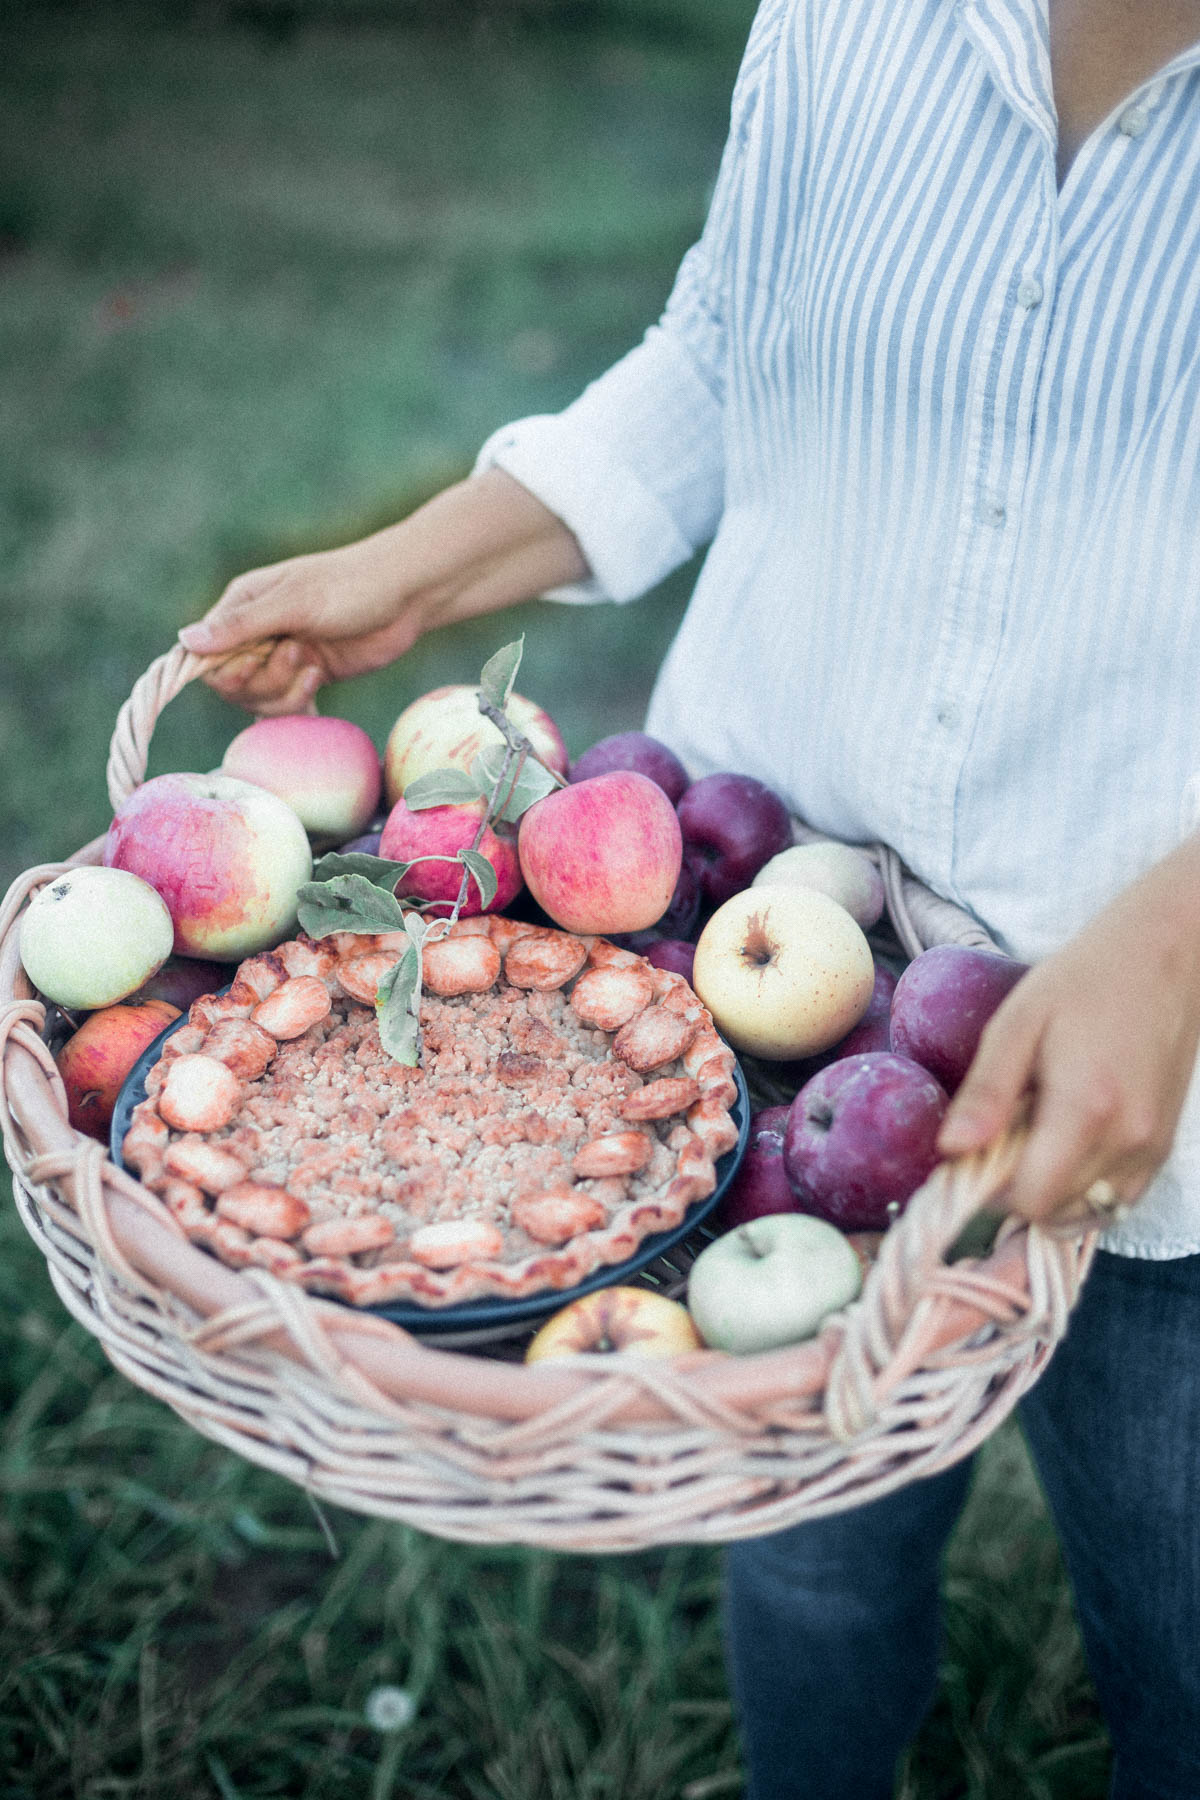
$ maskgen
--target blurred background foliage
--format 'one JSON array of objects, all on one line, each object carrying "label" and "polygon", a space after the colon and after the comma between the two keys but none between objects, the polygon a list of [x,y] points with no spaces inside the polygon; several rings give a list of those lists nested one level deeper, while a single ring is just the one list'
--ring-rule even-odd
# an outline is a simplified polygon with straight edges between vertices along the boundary
[{"label": "blurred background foliage", "polygon": [[[64,857],[108,824],[103,769],[114,716],[136,678],[242,569],[370,531],[467,471],[484,436],[508,418],[560,406],[635,340],[663,306],[677,261],[701,223],[753,0],[6,0],[0,27],[0,885],[31,863]],[[720,1646],[716,1553],[694,1548],[610,1559],[466,1548],[330,1510],[338,1561],[300,1491],[209,1444],[110,1370],[93,1341],[68,1319],[7,1200],[0,1210],[0,1800],[261,1800],[273,1795],[418,1800],[717,1800],[742,1788]],[[991,1446],[951,1557],[946,1664],[938,1704],[902,1778],[902,1800],[1096,1800],[1108,1761],[1053,1540],[1019,1437],[1006,1429]],[[433,684],[472,679],[497,643],[526,630],[522,686],[556,713],[573,749],[636,722],[695,573],[686,569],[633,609],[526,606],[510,619],[434,634],[398,667],[321,700],[383,738],[400,707]],[[196,687],[172,704],[156,736],[151,769],[213,767],[244,718]],[[411,1726],[382,1733],[364,1709],[378,1685],[401,1685],[417,1708]]]},{"label": "blurred background foliage", "polygon": [[[727,120],[728,94],[751,9],[746,0],[440,0],[229,0],[229,4],[18,4],[0,23],[0,592],[5,625],[0,753],[6,773],[0,843],[4,880],[33,861],[65,854],[106,826],[102,767],[113,716],[136,676],[243,568],[356,536],[396,517],[469,467],[484,436],[511,417],[558,407],[633,342],[662,308],[677,261],[699,227]],[[639,720],[649,683],[687,592],[688,572],[634,611],[535,606],[512,619],[529,634],[522,686],[557,712],[573,748]],[[356,717],[381,740],[406,701],[443,680],[470,679],[510,626],[497,620],[437,636],[399,667],[321,703]],[[199,692],[176,703],[156,740],[155,767],[213,767],[240,718]]]}]

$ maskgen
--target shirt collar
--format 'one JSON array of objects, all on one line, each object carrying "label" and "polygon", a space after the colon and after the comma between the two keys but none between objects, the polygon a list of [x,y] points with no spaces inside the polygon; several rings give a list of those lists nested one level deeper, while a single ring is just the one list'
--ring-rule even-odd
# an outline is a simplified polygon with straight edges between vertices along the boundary
[{"label": "shirt collar", "polygon": [[[985,61],[997,87],[1009,104],[1045,139],[1053,152],[1057,142],[1057,121],[1051,73],[1049,29],[1049,0],[954,0],[964,28]],[[1122,107],[1156,90],[1169,79],[1200,67],[1200,41],[1174,58],[1123,99]]]},{"label": "shirt collar", "polygon": [[1010,106],[1042,136],[1053,150],[1057,139],[1057,119],[1053,96],[1050,56],[1048,0],[955,0],[962,25],[986,63],[995,84]]}]

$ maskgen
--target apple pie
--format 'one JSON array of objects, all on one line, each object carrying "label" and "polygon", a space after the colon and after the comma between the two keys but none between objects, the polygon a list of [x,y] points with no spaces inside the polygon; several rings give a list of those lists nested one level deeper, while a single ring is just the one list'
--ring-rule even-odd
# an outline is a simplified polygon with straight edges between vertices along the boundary
[{"label": "apple pie", "polygon": [[406,945],[404,935],[301,937],[243,962],[226,993],[200,998],[165,1044],[124,1137],[123,1159],[161,1199],[192,1239],[235,1267],[257,1266],[311,1290],[365,1306],[401,1300],[435,1308],[477,1298],[514,1298],[573,1287],[600,1268],[629,1259],[648,1235],[674,1227],[716,1186],[716,1160],[736,1144],[734,1057],[684,979],[606,941],[489,916],[464,919],[424,951],[420,1067],[399,1064],[382,1048],[374,1005],[376,987]]}]

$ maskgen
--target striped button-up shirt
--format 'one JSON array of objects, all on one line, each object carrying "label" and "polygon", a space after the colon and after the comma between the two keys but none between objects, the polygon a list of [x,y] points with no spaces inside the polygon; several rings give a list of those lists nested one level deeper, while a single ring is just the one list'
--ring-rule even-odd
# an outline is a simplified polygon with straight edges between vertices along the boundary
[{"label": "striped button-up shirt", "polygon": [[[595,579],[564,598],[633,599],[711,539],[700,580],[655,689],[647,724],[696,770],[740,769],[774,785],[812,826],[852,841],[885,840],[927,884],[974,912],[1012,953],[1031,959],[1053,950],[1197,822],[1200,719],[1200,45],[1173,60],[1091,133],[1058,189],[1046,0],[764,0],[734,92],[732,125],[703,236],[685,258],[664,316],[635,349],[561,414],[507,426],[483,451],[536,493],[575,530]],[[1110,1245],[1154,1257],[1200,1251],[1200,1081],[1194,1084],[1172,1162]]]}]

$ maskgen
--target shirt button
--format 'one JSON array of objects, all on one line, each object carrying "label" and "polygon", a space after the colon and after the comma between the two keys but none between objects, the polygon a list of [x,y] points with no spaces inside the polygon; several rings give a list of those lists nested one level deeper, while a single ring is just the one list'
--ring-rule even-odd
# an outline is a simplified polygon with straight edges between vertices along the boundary
[{"label": "shirt button", "polygon": [[1147,131],[1150,121],[1148,110],[1141,106],[1131,106],[1118,119],[1118,129],[1124,135],[1132,139],[1138,139]]},{"label": "shirt button", "polygon": [[1027,309],[1036,308],[1041,302],[1044,296],[1044,289],[1041,280],[1035,276],[1027,276],[1020,281],[1017,291],[1017,300],[1020,306]]},{"label": "shirt button", "polygon": [[1007,517],[1005,505],[996,500],[983,499],[979,503],[976,512],[976,516],[979,522],[996,527],[1003,526]]},{"label": "shirt button", "polygon": [[952,704],[944,704],[938,708],[936,715],[937,723],[945,729],[952,730],[958,725],[960,715],[958,707]]}]

